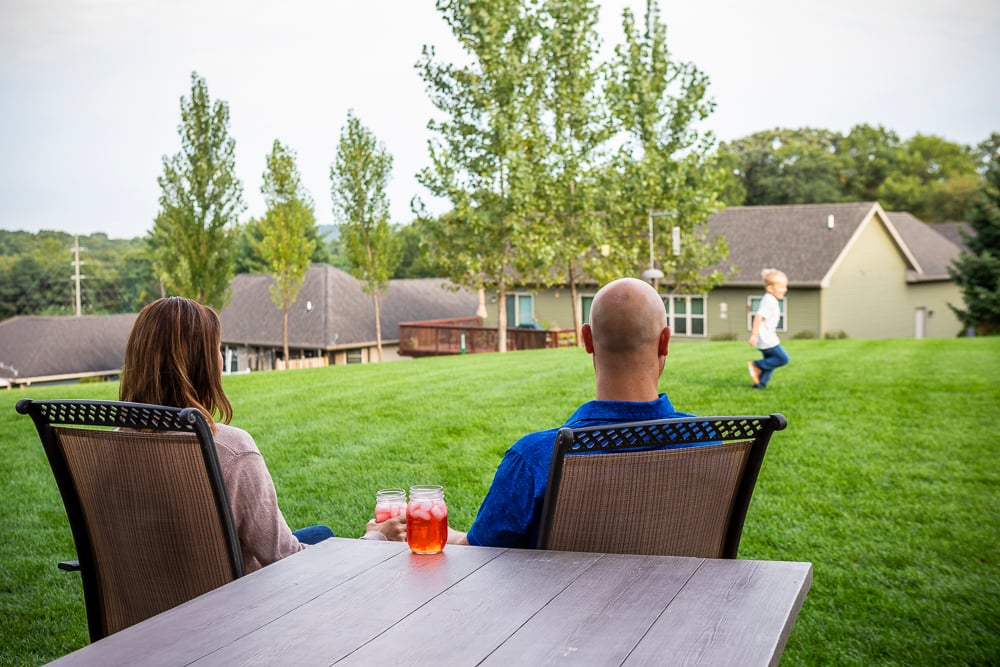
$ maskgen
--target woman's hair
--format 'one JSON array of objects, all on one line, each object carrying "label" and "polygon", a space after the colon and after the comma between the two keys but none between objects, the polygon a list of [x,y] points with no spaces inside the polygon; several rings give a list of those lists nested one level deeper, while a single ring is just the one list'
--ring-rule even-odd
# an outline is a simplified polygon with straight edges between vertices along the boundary
[{"label": "woman's hair", "polygon": [[772,268],[767,268],[761,271],[761,276],[766,286],[769,285],[778,280],[783,280],[787,282],[787,277],[782,271]]},{"label": "woman's hair", "polygon": [[214,431],[216,412],[227,425],[232,417],[232,407],[222,388],[220,359],[221,327],[219,316],[210,308],[181,296],[160,299],[146,306],[138,315],[127,341],[119,391],[120,400],[184,408],[196,407],[205,415]]}]

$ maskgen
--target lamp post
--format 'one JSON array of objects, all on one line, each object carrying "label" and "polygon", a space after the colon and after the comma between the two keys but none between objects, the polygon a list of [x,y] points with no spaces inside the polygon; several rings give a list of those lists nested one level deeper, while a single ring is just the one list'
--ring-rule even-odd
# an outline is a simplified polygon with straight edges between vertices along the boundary
[{"label": "lamp post", "polygon": [[[654,217],[667,216],[672,216],[677,213],[674,211],[660,211],[648,210],[649,268],[640,275],[645,280],[650,281],[651,285],[658,291],[658,281],[664,277],[662,270],[655,268],[654,261],[654,236],[653,221]],[[673,237],[673,253],[676,257],[680,252],[679,235],[680,231],[679,227],[675,226],[672,231]]]}]

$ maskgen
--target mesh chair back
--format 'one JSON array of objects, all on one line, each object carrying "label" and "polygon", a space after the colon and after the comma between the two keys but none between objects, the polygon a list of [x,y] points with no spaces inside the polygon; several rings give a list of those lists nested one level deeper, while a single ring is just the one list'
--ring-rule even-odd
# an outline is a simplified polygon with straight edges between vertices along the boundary
[{"label": "mesh chair back", "polygon": [[782,414],[763,417],[717,417],[662,420],[577,429],[561,428],[555,443],[538,543],[539,548],[591,552],[672,555],[735,559],[747,509],[771,432],[785,428],[786,422]]},{"label": "mesh chair back", "polygon": [[[242,576],[243,563],[209,427],[199,411],[113,402],[27,402],[17,410],[33,415],[60,489],[74,535],[84,587],[91,638],[95,640],[136,623]],[[114,425],[125,428],[116,430],[89,428]]]}]

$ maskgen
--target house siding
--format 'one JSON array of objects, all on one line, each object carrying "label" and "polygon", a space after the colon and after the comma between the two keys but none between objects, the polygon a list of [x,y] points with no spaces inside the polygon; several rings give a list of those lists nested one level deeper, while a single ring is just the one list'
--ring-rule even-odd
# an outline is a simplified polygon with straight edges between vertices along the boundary
[{"label": "house siding", "polygon": [[897,248],[886,227],[875,216],[861,229],[855,243],[830,277],[829,284],[823,291],[822,303],[824,334],[842,331],[852,338],[896,338],[913,336],[913,314],[907,292],[907,270],[911,268]]}]

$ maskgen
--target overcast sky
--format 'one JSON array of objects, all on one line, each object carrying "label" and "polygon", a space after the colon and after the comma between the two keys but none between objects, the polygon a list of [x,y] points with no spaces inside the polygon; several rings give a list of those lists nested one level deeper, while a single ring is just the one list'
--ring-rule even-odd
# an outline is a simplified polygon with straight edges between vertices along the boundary
[{"label": "overcast sky", "polygon": [[[117,239],[144,235],[157,213],[162,157],[179,151],[180,96],[189,96],[192,70],[206,79],[211,97],[229,103],[238,170],[248,207],[243,219],[264,213],[260,189],[266,156],[276,138],[297,152],[300,173],[315,202],[319,224],[332,224],[329,170],[348,108],[382,141],[395,160],[389,192],[394,222],[410,222],[410,198],[428,195],[416,182],[415,173],[427,164],[427,121],[434,112],[415,67],[424,44],[435,46],[441,59],[458,60],[458,48],[431,0],[0,0],[0,229],[49,229],[84,234],[102,231]],[[905,139],[922,132],[972,146],[1000,129],[1000,3],[996,0],[842,0],[821,3],[798,0],[703,0],[699,2],[660,2],[674,58],[694,63],[709,76],[717,109],[706,125],[723,142],[775,127],[813,127],[845,132],[858,123],[886,126]],[[630,5],[642,19],[645,0],[602,2],[600,30],[607,50],[621,41],[621,9]]]}]

